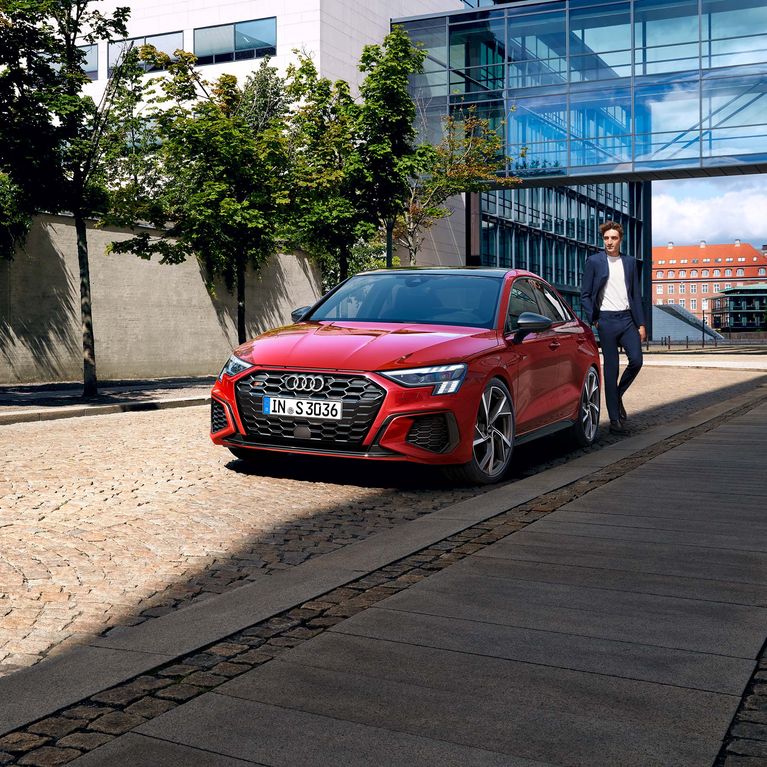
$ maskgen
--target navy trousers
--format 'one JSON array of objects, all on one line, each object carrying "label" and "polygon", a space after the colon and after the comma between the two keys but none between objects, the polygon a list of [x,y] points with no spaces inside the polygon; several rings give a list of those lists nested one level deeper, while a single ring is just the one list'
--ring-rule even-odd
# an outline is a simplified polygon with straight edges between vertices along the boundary
[{"label": "navy trousers", "polygon": [[[643,361],[641,342],[638,330],[629,310],[617,312],[602,311],[599,316],[598,329],[603,355],[603,376],[608,414],[611,421],[619,421],[619,401],[634,380],[641,369]],[[628,359],[628,363],[618,383],[619,357],[619,345],[625,350]]]}]

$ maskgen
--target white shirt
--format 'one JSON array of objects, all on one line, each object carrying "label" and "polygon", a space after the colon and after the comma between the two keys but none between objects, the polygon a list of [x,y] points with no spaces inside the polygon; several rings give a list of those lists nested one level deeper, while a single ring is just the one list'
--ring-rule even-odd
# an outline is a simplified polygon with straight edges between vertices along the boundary
[{"label": "white shirt", "polygon": [[624,311],[630,308],[625,280],[624,269],[621,257],[611,257],[607,256],[609,272],[608,280],[603,291],[600,311]]}]

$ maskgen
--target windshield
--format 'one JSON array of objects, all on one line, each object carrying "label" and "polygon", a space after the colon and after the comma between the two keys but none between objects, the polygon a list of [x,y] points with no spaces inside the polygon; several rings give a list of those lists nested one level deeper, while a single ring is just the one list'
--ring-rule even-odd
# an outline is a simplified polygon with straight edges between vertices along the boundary
[{"label": "windshield", "polygon": [[485,328],[495,327],[498,299],[502,283],[500,278],[477,275],[460,274],[394,273],[362,274],[352,278],[333,293],[315,310],[302,319],[316,321],[339,321],[382,322],[457,325]]}]

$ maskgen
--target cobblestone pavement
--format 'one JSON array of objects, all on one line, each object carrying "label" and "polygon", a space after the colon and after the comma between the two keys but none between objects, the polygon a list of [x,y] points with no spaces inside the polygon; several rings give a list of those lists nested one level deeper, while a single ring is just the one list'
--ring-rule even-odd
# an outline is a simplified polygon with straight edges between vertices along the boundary
[{"label": "cobblestone pavement", "polygon": [[[375,532],[481,493],[479,489],[450,486],[435,472],[423,467],[295,458],[271,462],[257,472],[212,445],[207,437],[208,408],[196,407],[0,427],[0,674],[9,673],[116,625],[132,624],[160,615],[192,599],[218,593],[366,537]],[[764,373],[742,371],[647,368],[625,398],[635,429],[641,430],[767,383]],[[557,440],[550,439],[519,449],[511,481],[572,458]],[[596,448],[616,440],[605,433]]]}]

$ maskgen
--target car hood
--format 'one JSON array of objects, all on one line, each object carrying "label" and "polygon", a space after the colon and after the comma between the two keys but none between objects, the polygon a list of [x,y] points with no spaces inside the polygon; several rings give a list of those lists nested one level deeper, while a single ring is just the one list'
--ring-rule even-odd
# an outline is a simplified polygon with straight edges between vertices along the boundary
[{"label": "car hood", "polygon": [[307,322],[269,331],[239,347],[235,352],[237,356],[256,365],[316,369],[371,371],[414,367],[462,361],[498,345],[498,336],[494,330],[448,326],[407,325],[387,323],[378,324]]}]

